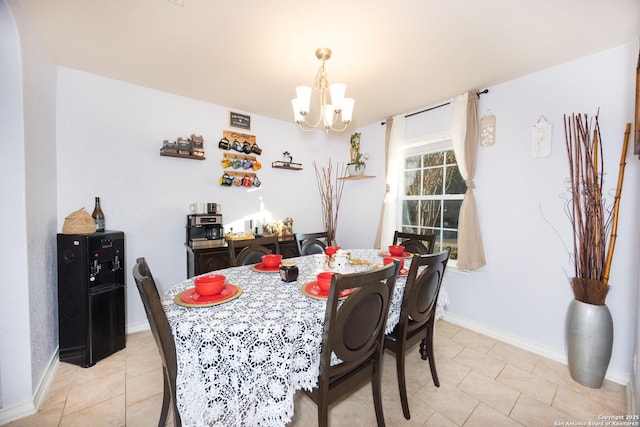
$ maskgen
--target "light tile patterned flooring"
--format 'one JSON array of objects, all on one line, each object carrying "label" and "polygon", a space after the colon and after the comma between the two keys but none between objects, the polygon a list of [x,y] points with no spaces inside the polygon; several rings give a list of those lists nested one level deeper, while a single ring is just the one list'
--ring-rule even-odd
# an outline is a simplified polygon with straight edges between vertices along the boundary
[{"label": "light tile patterned flooring", "polygon": [[[383,402],[385,419],[387,426],[456,426],[475,427],[498,426],[553,426],[560,422],[578,422],[599,421],[598,416],[627,414],[626,391],[624,386],[606,380],[601,390],[584,387],[571,380],[566,366],[445,321],[439,321],[436,327],[435,356],[441,387],[437,389],[433,384],[427,362],[421,360],[417,348],[412,349],[407,357],[407,384],[412,418],[408,421],[403,418],[398,395],[394,356],[385,353],[383,372]],[[10,423],[11,427],[34,426],[129,426],[133,427],[156,426],[161,408],[163,384],[161,362],[151,333],[147,331],[129,335],[125,349],[87,369],[61,362],[42,410],[36,414]],[[370,385],[366,383],[362,388],[330,408],[330,425],[335,427],[376,426]],[[294,418],[288,427],[304,427],[317,425],[316,405],[302,393],[297,393]]]}]

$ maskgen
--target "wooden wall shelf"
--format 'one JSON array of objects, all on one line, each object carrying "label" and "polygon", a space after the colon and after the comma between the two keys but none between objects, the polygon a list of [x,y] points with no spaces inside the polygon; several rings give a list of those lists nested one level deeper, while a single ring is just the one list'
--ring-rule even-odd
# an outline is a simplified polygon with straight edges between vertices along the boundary
[{"label": "wooden wall shelf", "polygon": [[358,176],[350,176],[340,177],[336,179],[343,180],[355,180],[368,179],[375,178],[375,176],[369,176],[362,175]]},{"label": "wooden wall shelf", "polygon": [[183,158],[199,160],[203,160],[206,158],[203,156],[197,156],[189,154],[184,154],[165,152],[160,152],[160,155],[163,156],[172,157]]},{"label": "wooden wall shelf", "polygon": [[272,162],[272,168],[276,168],[292,170],[302,170],[302,164],[298,163],[287,162],[279,161],[274,161],[276,162]]}]

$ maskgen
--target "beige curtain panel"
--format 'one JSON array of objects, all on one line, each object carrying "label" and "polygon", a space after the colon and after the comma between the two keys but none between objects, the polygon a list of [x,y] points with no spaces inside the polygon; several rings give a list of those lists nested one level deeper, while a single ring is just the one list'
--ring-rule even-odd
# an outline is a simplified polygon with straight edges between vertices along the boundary
[{"label": "beige curtain panel", "polygon": [[403,115],[397,115],[392,118],[387,120],[387,125],[385,141],[385,172],[386,186],[374,248],[385,248],[392,243],[393,236],[397,225],[397,209],[399,187],[399,183],[402,172],[401,166],[402,162],[400,155],[400,149],[404,139],[405,119]]},{"label": "beige curtain panel", "polygon": [[486,261],[482,241],[476,203],[474,195],[474,182],[478,145],[478,99],[474,91],[457,96],[452,103],[452,139],[459,170],[467,186],[467,190],[460,209],[458,228],[458,252],[457,267],[461,270],[474,271],[486,266]]}]

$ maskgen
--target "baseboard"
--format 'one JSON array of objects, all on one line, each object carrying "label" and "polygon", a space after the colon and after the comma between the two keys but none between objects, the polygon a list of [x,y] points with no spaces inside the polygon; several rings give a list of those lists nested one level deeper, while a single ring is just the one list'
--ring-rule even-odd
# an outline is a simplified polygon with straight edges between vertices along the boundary
[{"label": "baseboard", "polygon": [[31,400],[5,408],[0,408],[0,426],[15,420],[35,414],[41,408],[48,393],[55,376],[59,363],[59,353],[58,348],[56,348],[39,383]]},{"label": "baseboard", "polygon": [[139,322],[132,324],[128,324],[127,327],[127,334],[130,334],[143,331],[149,330],[151,328],[147,320]]},{"label": "baseboard", "polygon": [[[488,326],[481,324],[469,319],[444,311],[442,319],[447,321],[504,342],[566,365],[567,362],[565,353],[522,338]],[[606,379],[630,388],[631,375],[620,371],[609,369],[606,375]]]}]

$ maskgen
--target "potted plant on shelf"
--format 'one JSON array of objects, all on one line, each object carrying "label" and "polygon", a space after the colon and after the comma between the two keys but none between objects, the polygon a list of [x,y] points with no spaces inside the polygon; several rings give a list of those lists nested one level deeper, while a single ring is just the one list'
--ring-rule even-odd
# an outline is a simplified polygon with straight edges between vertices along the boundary
[{"label": "potted plant on shelf", "polygon": [[593,129],[587,115],[573,115],[564,119],[566,147],[569,163],[569,197],[567,201],[566,211],[572,225],[574,276],[570,280],[575,299],[570,303],[565,322],[565,336],[569,369],[572,378],[583,385],[594,388],[601,387],[610,361],[613,341],[613,321],[605,301],[609,288],[609,275],[617,233],[618,212],[624,173],[625,160],[631,123],[627,124],[620,163],[617,186],[613,203],[607,200],[607,192],[604,188],[604,159],[597,114],[593,120]]},{"label": "potted plant on shelf", "polygon": [[362,153],[358,152],[352,162],[347,164],[347,169],[349,176],[360,176],[364,174],[365,169],[366,165],[365,160],[366,162],[366,156]]}]

